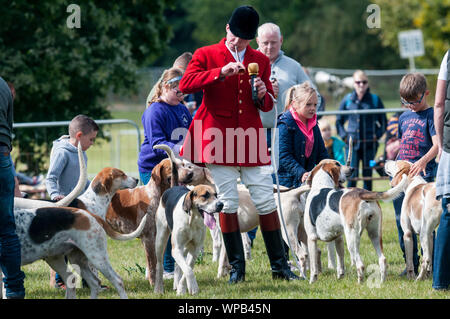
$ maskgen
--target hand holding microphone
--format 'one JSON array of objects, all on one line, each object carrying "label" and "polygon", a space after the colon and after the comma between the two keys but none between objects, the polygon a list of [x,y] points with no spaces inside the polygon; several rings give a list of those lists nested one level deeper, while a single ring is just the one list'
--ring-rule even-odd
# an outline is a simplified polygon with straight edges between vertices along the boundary
[{"label": "hand holding microphone", "polygon": [[251,79],[252,98],[255,104],[256,103],[258,102],[258,91],[256,86],[255,85],[255,79],[257,78],[259,71],[259,65],[256,63],[249,63],[248,68],[248,72]]},{"label": "hand holding microphone", "polygon": [[248,68],[248,72],[251,78],[250,82],[252,90],[252,98],[255,104],[259,104],[266,94],[267,90],[265,84],[260,78],[258,75],[259,69],[259,67],[257,63],[249,63]]}]

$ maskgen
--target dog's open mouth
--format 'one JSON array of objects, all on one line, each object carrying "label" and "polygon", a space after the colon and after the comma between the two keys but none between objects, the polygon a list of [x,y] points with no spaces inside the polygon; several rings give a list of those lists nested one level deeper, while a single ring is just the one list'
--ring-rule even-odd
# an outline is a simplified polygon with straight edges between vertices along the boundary
[{"label": "dog's open mouth", "polygon": [[207,212],[201,209],[199,209],[199,211],[204,220],[204,224],[209,228],[213,231],[216,225],[216,221],[214,217],[214,214],[212,213]]}]

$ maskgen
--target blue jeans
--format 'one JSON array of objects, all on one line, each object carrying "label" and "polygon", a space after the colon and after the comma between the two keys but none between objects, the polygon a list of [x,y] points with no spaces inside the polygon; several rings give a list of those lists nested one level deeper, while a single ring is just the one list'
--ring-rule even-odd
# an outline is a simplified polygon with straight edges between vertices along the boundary
[{"label": "blue jeans", "polygon": [[21,297],[25,296],[24,281],[25,275],[21,270],[21,248],[20,241],[16,233],[16,227],[13,209],[14,203],[14,189],[15,183],[13,174],[11,156],[0,153],[0,266],[4,276],[3,280],[6,290],[6,297]]},{"label": "blue jeans", "polygon": [[[171,236],[169,236],[168,242],[166,246],[164,254],[163,267],[165,272],[173,272],[174,270],[175,261],[171,253],[172,248],[171,243]],[[139,172],[141,181],[145,185],[148,183],[151,177],[151,172]]]},{"label": "blue jeans", "polygon": [[448,210],[448,206],[446,206],[450,204],[450,198],[442,198],[442,204],[443,212],[441,216],[440,223],[438,228],[436,237],[435,244],[433,263],[433,280],[432,287],[435,289],[448,289],[450,285],[450,215]]}]

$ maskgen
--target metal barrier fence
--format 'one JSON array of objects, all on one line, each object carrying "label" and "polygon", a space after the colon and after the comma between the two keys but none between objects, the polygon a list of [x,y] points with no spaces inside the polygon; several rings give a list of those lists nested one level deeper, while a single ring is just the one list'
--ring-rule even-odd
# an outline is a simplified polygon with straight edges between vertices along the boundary
[{"label": "metal barrier fence", "polygon": [[[365,131],[362,132],[361,137],[361,145],[363,154],[367,152],[370,149],[375,149],[374,155],[368,163],[363,161],[360,169],[358,164],[358,177],[349,178],[349,180],[357,182],[358,181],[388,180],[389,178],[383,171],[384,160],[386,159],[386,147],[388,134],[386,129],[381,138],[375,141],[372,137],[365,136]],[[400,113],[405,111],[405,108],[387,108],[383,109],[352,110],[339,111],[341,110],[317,112],[318,116],[326,117],[333,116],[335,120],[338,115],[361,115],[360,121],[365,123],[365,125],[372,125],[371,130],[375,133],[375,127],[380,124],[375,122],[367,123],[365,116],[367,115]],[[337,136],[336,122],[329,121],[333,129],[334,126],[333,135]],[[363,170],[370,170],[373,175],[370,177],[363,177]],[[386,115],[386,120],[385,127],[387,127],[390,118]],[[374,175],[374,170],[378,173],[378,177]]]},{"label": "metal barrier fence", "polygon": [[[86,152],[88,159],[88,174],[89,178],[93,178],[102,168],[110,166],[120,168],[130,176],[139,177],[137,166],[137,160],[141,145],[141,131],[139,126],[133,121],[126,119],[112,119],[108,120],[94,120],[100,126],[103,134],[109,140],[103,139],[98,140]],[[13,128],[16,134],[18,130],[33,128],[31,129],[36,129],[36,137],[40,143],[51,143],[47,138],[46,129],[53,127],[68,127],[70,121],[56,121],[54,122],[42,122],[14,123]],[[32,154],[18,154],[20,163],[20,157],[30,156]],[[128,129],[120,129],[122,125],[127,125]],[[130,124],[134,129],[129,129]],[[20,167],[15,168],[20,172]],[[50,149],[47,153],[50,154]]]},{"label": "metal barrier fence", "polygon": [[[128,174],[135,177],[139,177],[137,166],[137,160],[141,144],[141,129],[135,122],[125,119],[117,119],[113,120],[95,120],[100,125],[102,125],[102,133],[111,139],[109,141],[99,140],[87,151],[88,161],[88,174],[91,179],[94,176],[103,168],[109,166],[120,168]],[[358,110],[338,111],[339,110],[318,112],[318,116],[328,120],[332,128],[332,135],[337,137],[336,124],[336,116],[341,115],[351,115],[358,114],[362,116],[361,121],[365,115],[384,114],[389,114],[406,111],[402,108],[391,108],[387,109]],[[48,122],[14,123],[14,130],[28,128],[36,128],[45,129],[50,127],[63,126],[68,126],[69,121],[62,121],[58,122]],[[362,177],[362,169],[379,170],[381,168],[378,163],[375,165],[363,166],[360,170],[358,178],[352,179],[356,181],[377,180],[386,180],[387,176],[377,175],[373,173],[372,177]],[[381,156],[385,156],[385,143],[384,138],[380,138],[379,144],[374,161]],[[118,129],[118,125],[131,125],[134,129]],[[372,140],[361,144],[365,153],[364,147],[367,147],[368,143],[376,143]],[[377,125],[374,121],[370,125]],[[26,156],[26,154],[21,154],[21,156]],[[364,135],[361,139],[365,140]]]}]

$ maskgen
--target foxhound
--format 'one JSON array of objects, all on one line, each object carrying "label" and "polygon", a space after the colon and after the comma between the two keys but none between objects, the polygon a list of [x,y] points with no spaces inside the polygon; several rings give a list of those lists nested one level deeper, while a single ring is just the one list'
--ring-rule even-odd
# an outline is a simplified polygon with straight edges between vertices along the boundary
[{"label": "foxhound", "polygon": [[[404,190],[405,196],[402,203],[400,220],[402,229],[404,233],[404,237],[406,259],[407,277],[414,280],[413,251],[413,247],[412,236],[413,232],[419,234],[421,247],[423,251],[423,256],[419,273],[417,280],[423,279],[431,274],[432,268],[433,236],[433,232],[439,224],[442,211],[441,201],[436,200],[436,189],[435,182],[428,183],[419,174],[411,178],[408,177]],[[388,161],[385,164],[385,170],[388,175],[392,177],[391,186],[396,186],[403,175],[408,176],[412,163],[402,160]]]},{"label": "foxhound", "polygon": [[148,215],[148,219],[140,237],[144,247],[147,262],[146,275],[151,286],[155,281],[156,260],[155,247],[156,229],[155,214],[159,204],[161,195],[173,184],[199,184],[213,181],[210,174],[203,168],[177,158],[175,156],[170,148],[164,145],[158,145],[154,148],[160,148],[165,150],[169,156],[169,159],[165,159],[155,166],[152,172],[151,177],[147,185],[141,186],[128,190],[119,190],[112,198],[106,214],[106,220],[111,226],[115,230],[121,233],[128,233],[134,230],[141,221],[144,216]]},{"label": "foxhound", "polygon": [[172,246],[172,255],[176,262],[176,268],[174,278],[174,289],[176,289],[178,295],[186,293],[186,289],[191,294],[197,294],[199,289],[193,270],[198,255],[203,245],[206,231],[205,226],[206,224],[210,229],[215,227],[214,213],[220,212],[223,207],[223,203],[218,200],[216,191],[213,187],[206,185],[199,185],[190,190],[185,186],[180,186],[171,188],[164,193],[160,201],[160,204],[156,213],[156,226],[157,230],[156,247],[157,264],[156,269],[155,293],[163,293],[164,289],[163,284],[163,254],[170,234],[172,234],[171,238]]},{"label": "foxhound", "polygon": [[61,275],[66,285],[66,298],[75,298],[75,275],[68,269],[63,256],[67,256],[71,264],[79,267],[82,276],[88,284],[91,290],[91,298],[96,298],[100,288],[100,284],[97,278],[88,265],[88,261],[97,269],[111,282],[118,292],[121,298],[127,298],[122,279],[112,268],[108,258],[106,234],[117,240],[128,240],[136,238],[141,232],[144,226],[144,222],[133,232],[126,235],[117,233],[105,222],[99,217],[83,209],[64,207],[48,207],[33,209],[15,209],[14,213],[16,225],[16,231],[21,244],[21,265],[26,265],[43,258],[53,269]]},{"label": "foxhound", "polygon": [[[133,189],[137,184],[138,180],[132,177],[127,176],[124,172],[118,169],[108,167],[101,170],[92,181],[86,191],[82,195],[66,205],[69,206],[86,210],[104,220],[106,215],[107,209],[113,196],[118,190]],[[56,203],[39,200],[32,200],[32,206],[36,208],[52,207],[56,207],[62,202],[60,201]],[[50,286],[54,285],[55,272],[51,271],[50,278]],[[146,214],[140,222],[145,224],[148,217]],[[19,201],[15,209],[19,209],[22,202]],[[129,232],[134,231],[134,229],[129,231]]]},{"label": "foxhound", "polygon": [[382,212],[378,200],[388,201],[398,197],[407,181],[405,176],[396,187],[384,192],[373,192],[358,188],[342,188],[341,184],[351,175],[353,169],[342,165],[338,161],[326,159],[320,162],[311,172],[306,182],[311,186],[305,205],[304,223],[307,235],[311,269],[310,278],[310,283],[316,282],[318,276],[317,263],[317,240],[329,242],[334,240],[338,257],[337,264],[337,277],[342,278],[344,274],[344,245],[342,236],[345,234],[347,246],[351,257],[352,263],[356,265],[359,284],[364,279],[364,266],[359,252],[360,240],[363,230],[366,229],[378,256],[381,278],[382,283],[386,278],[386,259],[383,253],[382,242]]}]

